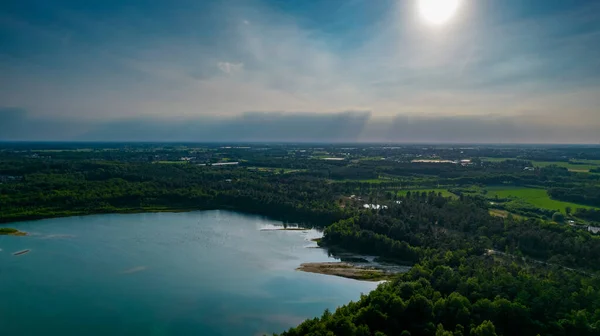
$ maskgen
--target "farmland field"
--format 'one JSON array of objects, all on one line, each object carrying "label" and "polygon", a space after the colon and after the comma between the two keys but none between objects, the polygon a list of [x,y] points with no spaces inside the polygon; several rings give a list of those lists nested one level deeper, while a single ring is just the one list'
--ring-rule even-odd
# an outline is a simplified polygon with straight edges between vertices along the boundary
[{"label": "farmland field", "polygon": [[600,160],[592,160],[578,159],[574,159],[570,161],[584,164],[588,164],[600,166]]},{"label": "farmland field", "polygon": [[[542,168],[547,167],[553,165],[566,168],[570,171],[575,172],[589,172],[590,169],[600,168],[600,160],[571,160],[571,162],[555,161],[531,161],[534,166]],[[500,162],[508,160],[516,160],[516,158],[495,158],[485,157],[480,159],[484,161],[493,162]]]},{"label": "farmland field", "polygon": [[547,190],[534,188],[520,187],[488,187],[486,196],[489,198],[509,198],[523,201],[540,208],[552,210],[559,210],[564,213],[566,208],[569,207],[574,210],[578,208],[593,208],[589,206],[555,200],[550,198],[546,191]]},{"label": "farmland field", "polygon": [[591,163],[585,164],[575,164],[568,162],[562,162],[542,161],[532,161],[533,165],[537,167],[545,167],[553,165],[566,168],[570,171],[577,172],[589,172],[590,169],[598,168],[599,166],[595,164]]}]

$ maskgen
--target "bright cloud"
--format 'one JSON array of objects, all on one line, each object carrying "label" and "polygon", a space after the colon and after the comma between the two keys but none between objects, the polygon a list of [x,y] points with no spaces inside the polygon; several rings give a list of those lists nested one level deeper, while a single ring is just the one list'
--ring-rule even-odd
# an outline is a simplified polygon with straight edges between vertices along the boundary
[{"label": "bright cloud", "polygon": [[217,65],[220,70],[229,75],[233,75],[234,74],[242,71],[243,69],[243,63],[235,63],[223,62],[219,62]]}]

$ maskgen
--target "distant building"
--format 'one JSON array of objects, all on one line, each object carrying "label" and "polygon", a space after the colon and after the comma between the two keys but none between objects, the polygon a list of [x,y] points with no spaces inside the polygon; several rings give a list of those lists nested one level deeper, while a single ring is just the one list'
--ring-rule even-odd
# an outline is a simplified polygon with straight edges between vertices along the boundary
[{"label": "distant building", "polygon": [[383,209],[388,209],[388,206],[384,205],[374,204],[364,204],[363,207],[367,209],[378,209],[376,210]]}]

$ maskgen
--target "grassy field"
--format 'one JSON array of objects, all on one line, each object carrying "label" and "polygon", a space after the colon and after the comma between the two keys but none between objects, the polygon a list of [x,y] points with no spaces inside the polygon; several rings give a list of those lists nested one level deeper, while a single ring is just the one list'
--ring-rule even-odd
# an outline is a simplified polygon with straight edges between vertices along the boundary
[{"label": "grassy field", "polygon": [[574,159],[570,161],[584,164],[589,164],[593,165],[600,166],[600,160],[588,160],[584,159],[578,160],[579,159]]},{"label": "grassy field", "polygon": [[591,208],[593,207],[573,203],[554,200],[549,197],[546,190],[533,188],[521,187],[507,187],[502,186],[498,187],[486,187],[487,192],[486,196],[491,199],[493,199],[497,196],[500,198],[509,198],[517,200],[521,200],[537,207],[552,210],[559,210],[564,213],[566,207],[570,207],[573,211],[578,208]]},{"label": "grassy field", "polygon": [[[547,167],[553,165],[566,168],[570,171],[575,172],[589,172],[590,169],[599,168],[600,166],[600,160],[570,160],[573,162],[566,162],[544,161],[531,161],[534,166],[542,168]],[[506,161],[512,158],[495,158],[485,157],[480,159],[484,161],[495,162],[499,162]],[[577,164],[573,163],[576,162]]]},{"label": "grassy field", "polygon": [[589,172],[590,169],[598,168],[599,166],[593,163],[579,164],[575,164],[567,162],[561,162],[539,161],[532,161],[533,165],[537,167],[545,167],[553,165],[566,168],[570,171],[577,172]]},{"label": "grassy field", "polygon": [[412,193],[418,192],[420,193],[424,192],[429,193],[433,191],[437,194],[438,193],[442,193],[443,198],[444,197],[451,197],[455,198],[458,196],[445,189],[411,189],[407,190],[401,190],[396,193],[400,196],[405,196],[409,191]]}]

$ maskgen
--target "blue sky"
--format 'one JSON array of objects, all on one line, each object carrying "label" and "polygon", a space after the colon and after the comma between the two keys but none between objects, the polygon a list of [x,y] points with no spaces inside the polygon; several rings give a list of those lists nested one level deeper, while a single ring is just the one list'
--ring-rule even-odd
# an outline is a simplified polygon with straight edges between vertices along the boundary
[{"label": "blue sky", "polygon": [[596,143],[600,142],[600,5],[599,1],[497,0],[463,0],[455,18],[443,26],[426,25],[417,12],[417,0],[268,0],[146,1],[6,0],[0,7],[0,140],[134,140],[199,141],[224,140],[252,141],[519,142]]}]

